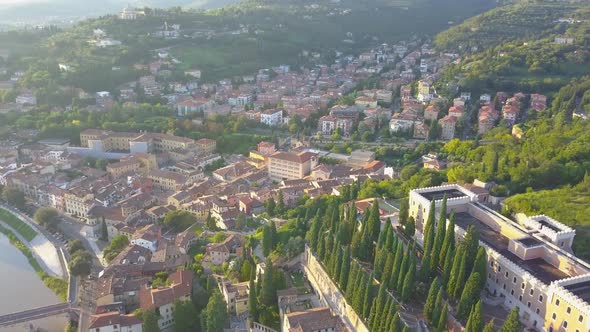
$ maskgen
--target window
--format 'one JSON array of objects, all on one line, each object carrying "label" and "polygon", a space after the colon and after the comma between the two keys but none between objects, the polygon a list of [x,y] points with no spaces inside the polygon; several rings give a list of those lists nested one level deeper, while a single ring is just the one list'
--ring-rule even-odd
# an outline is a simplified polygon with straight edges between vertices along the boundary
[{"label": "window", "polygon": [[531,306],[531,302],[530,301],[527,303],[527,307],[530,308]]},{"label": "window", "polygon": [[533,324],[534,327],[538,326],[537,325],[537,321],[535,320]]},{"label": "window", "polygon": [[514,295],[514,290],[511,290],[511,295]]},{"label": "window", "polygon": [[516,279],[518,278],[514,277],[513,279],[513,283],[516,284]]},{"label": "window", "polygon": [[501,266],[498,266],[498,271],[501,272],[502,268]]},{"label": "window", "polygon": [[505,277],[508,278],[508,274],[509,276],[508,272],[505,272]]},{"label": "window", "polygon": [[566,310],[567,314],[570,314],[571,312],[571,307],[568,307]]},{"label": "window", "polygon": [[488,278],[492,279],[491,278],[491,273],[488,273]]},{"label": "window", "polygon": [[497,277],[495,281],[496,283],[497,285],[499,283],[499,279]]},{"label": "window", "polygon": [[522,283],[521,286],[522,289],[525,289],[525,283]]},{"label": "window", "polygon": [[544,296],[540,295],[538,301],[541,302],[543,301],[543,297]]},{"label": "window", "polygon": [[583,315],[580,315],[578,319],[580,321],[578,322],[583,322]]},{"label": "window", "polygon": [[567,321],[563,321],[563,327],[566,328],[567,328],[568,324]]},{"label": "window", "polygon": [[554,312],[552,315],[552,320],[555,320],[556,319],[556,315]]},{"label": "window", "polygon": [[540,313],[540,309],[538,307],[535,312],[537,313],[535,314],[539,314]]},{"label": "window", "polygon": [[556,299],[555,304],[557,306],[559,306],[560,302],[559,299]]},{"label": "window", "polygon": [[494,266],[494,262],[492,261],[490,261],[490,266],[493,267]]},{"label": "window", "polygon": [[506,287],[506,284],[503,284],[503,288],[505,291]]},{"label": "window", "polygon": [[534,294],[534,290],[532,288],[529,293],[531,296]]},{"label": "window", "polygon": [[523,298],[521,294],[519,297],[519,301],[522,301],[522,297]]}]

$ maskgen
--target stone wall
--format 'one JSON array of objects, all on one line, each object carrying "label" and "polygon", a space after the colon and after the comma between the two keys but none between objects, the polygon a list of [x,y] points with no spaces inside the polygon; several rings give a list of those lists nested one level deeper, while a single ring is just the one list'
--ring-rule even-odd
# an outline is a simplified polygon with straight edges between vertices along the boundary
[{"label": "stone wall", "polygon": [[353,309],[347,302],[343,295],[335,284],[324,270],[319,262],[311,252],[310,248],[307,246],[301,262],[308,279],[312,286],[316,291],[320,299],[326,306],[330,307],[334,314],[340,316],[350,331],[370,332],[364,323]]}]

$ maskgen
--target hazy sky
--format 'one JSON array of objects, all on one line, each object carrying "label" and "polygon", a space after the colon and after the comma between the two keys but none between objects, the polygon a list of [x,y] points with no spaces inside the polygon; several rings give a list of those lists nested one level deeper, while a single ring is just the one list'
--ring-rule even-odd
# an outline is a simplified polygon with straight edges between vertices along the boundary
[{"label": "hazy sky", "polygon": [[17,4],[34,3],[49,2],[52,0],[0,0],[0,5],[12,5]]}]

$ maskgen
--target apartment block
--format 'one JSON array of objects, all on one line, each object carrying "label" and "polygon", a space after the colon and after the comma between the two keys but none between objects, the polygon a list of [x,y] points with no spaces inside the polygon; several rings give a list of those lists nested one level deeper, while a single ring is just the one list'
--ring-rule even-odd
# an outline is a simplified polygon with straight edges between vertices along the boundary
[{"label": "apartment block", "polygon": [[410,215],[416,219],[417,227],[416,239],[421,243],[423,238],[424,221],[428,218],[430,202],[435,200],[436,210],[440,209],[443,197],[447,196],[447,213],[455,212],[455,232],[458,238],[462,238],[470,225],[474,227],[480,232],[480,245],[486,249],[488,261],[488,273],[486,283],[486,289],[494,300],[508,308],[519,307],[521,320],[527,328],[545,332],[568,331],[590,331],[590,264],[574,256],[571,248],[575,234],[575,230],[545,215],[518,218],[516,222],[490,209],[478,201],[478,195],[456,184],[417,189],[410,191]]},{"label": "apartment block", "polygon": [[269,157],[268,170],[269,177],[273,180],[278,181],[296,179],[301,179],[309,175],[314,167],[317,166],[319,159],[316,153],[308,152],[297,153],[289,152],[277,152]]}]

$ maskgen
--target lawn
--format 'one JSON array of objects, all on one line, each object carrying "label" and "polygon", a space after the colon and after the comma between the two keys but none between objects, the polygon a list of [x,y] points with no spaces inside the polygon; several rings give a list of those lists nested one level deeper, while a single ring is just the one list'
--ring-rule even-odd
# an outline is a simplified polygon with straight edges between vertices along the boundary
[{"label": "lawn", "polygon": [[0,220],[1,220],[12,228],[16,231],[28,241],[30,241],[37,236],[37,232],[27,224],[23,222],[16,216],[10,212],[4,209],[0,208]]}]

